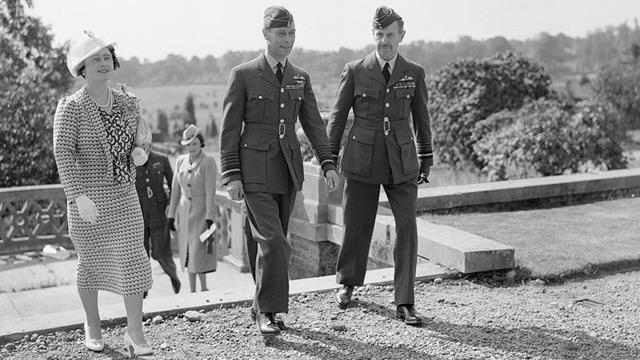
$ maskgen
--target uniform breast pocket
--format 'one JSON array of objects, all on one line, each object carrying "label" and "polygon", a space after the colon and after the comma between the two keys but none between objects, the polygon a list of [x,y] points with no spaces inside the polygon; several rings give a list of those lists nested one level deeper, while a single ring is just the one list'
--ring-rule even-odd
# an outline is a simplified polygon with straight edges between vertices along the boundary
[{"label": "uniform breast pocket", "polygon": [[244,140],[241,142],[240,157],[242,177],[243,182],[250,183],[256,183],[263,184],[267,182],[267,163],[266,161],[267,155],[270,145],[267,143],[259,141],[260,139],[254,140]]},{"label": "uniform breast pocket", "polygon": [[402,88],[396,90],[395,95],[396,100],[399,104],[399,108],[400,112],[399,115],[401,119],[408,119],[411,112],[411,105],[414,95],[414,88]]},{"label": "uniform breast pocket", "polygon": [[375,130],[359,128],[354,126],[350,132],[345,147],[341,164],[343,170],[364,176],[369,176],[371,173],[371,166],[375,134]]},{"label": "uniform breast pocket", "polygon": [[302,89],[295,89],[289,91],[289,98],[293,104],[295,104],[294,118],[297,115],[303,102],[305,97],[304,94],[304,90]]},{"label": "uniform breast pocket", "polygon": [[375,105],[378,101],[379,97],[379,90],[373,88],[355,87],[354,92],[354,114],[357,116],[365,117],[369,114],[375,111]]},{"label": "uniform breast pocket", "polygon": [[265,92],[256,91],[254,92],[250,92],[248,96],[245,110],[247,119],[263,119],[268,108],[274,104],[275,100],[272,94]]},{"label": "uniform breast pocket", "polygon": [[413,134],[410,128],[400,128],[395,131],[396,139],[401,151],[401,156],[403,175],[407,176],[413,173],[417,173],[419,168],[416,149],[414,138]]}]

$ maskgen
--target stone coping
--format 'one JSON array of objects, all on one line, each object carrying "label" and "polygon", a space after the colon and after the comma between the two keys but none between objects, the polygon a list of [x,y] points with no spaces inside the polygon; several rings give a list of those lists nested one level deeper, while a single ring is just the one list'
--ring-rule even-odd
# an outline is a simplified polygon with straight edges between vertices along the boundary
[{"label": "stone coping", "polygon": [[[432,187],[421,187],[418,191],[418,211],[424,211],[485,204],[517,201],[574,195],[579,195],[640,187],[640,168],[628,169],[544,177],[527,179],[503,181],[463,185]],[[388,200],[383,191],[380,195],[380,204],[388,207]]]}]

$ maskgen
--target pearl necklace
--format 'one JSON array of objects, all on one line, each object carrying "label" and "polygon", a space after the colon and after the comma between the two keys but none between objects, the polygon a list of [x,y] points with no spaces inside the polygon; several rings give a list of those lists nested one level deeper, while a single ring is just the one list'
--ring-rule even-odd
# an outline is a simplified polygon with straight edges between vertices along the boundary
[{"label": "pearl necklace", "polygon": [[111,108],[113,100],[112,92],[111,89],[108,89],[108,98],[106,104],[104,105],[99,104],[97,101],[88,89],[87,90],[88,94],[89,92],[90,97],[95,104],[100,108],[107,112],[109,112]]}]

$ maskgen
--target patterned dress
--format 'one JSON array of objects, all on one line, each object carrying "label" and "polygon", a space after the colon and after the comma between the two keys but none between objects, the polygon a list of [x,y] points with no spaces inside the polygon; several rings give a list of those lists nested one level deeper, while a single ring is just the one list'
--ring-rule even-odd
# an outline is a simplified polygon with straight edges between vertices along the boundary
[{"label": "patterned dress", "polygon": [[[130,156],[133,146],[140,112],[135,98],[129,94],[113,90],[113,105],[110,113],[100,110],[84,88],[74,94],[59,101],[54,120],[54,153],[61,181],[67,197],[67,215],[70,237],[78,254],[77,282],[79,290],[106,290],[122,295],[133,295],[149,290],[152,284],[150,264],[143,245],[143,220],[135,186],[135,169]],[[80,218],[75,199],[84,193],[96,204],[98,215],[95,224],[90,224]]]}]

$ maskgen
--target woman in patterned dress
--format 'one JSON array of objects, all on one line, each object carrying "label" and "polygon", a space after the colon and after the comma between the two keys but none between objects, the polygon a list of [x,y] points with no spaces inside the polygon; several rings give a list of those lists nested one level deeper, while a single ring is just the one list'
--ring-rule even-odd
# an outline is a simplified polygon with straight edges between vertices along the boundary
[{"label": "woman in patterned dress", "polygon": [[201,291],[207,291],[206,273],[215,271],[217,266],[217,254],[216,243],[211,239],[201,242],[198,236],[214,224],[215,214],[215,206],[214,202],[217,174],[217,170],[214,158],[201,150],[205,145],[203,135],[195,125],[189,125],[183,133],[183,139],[181,144],[185,146],[187,153],[178,157],[172,183],[171,198],[168,215],[170,228],[177,232],[180,257],[183,268],[187,268],[189,276],[190,292],[196,292],[196,273],[199,278]]},{"label": "woman in patterned dress", "polygon": [[67,58],[67,65],[73,76],[82,76],[85,80],[85,85],[73,95],[62,98],[58,103],[54,120],[54,153],[60,177],[67,199],[67,217],[70,237],[78,254],[77,281],[78,290],[86,316],[85,328],[85,346],[92,351],[102,351],[104,347],[101,335],[97,296],[100,289],[123,295],[127,318],[127,327],[124,338],[131,355],[152,354],[151,350],[144,337],[142,325],[143,292],[148,291],[152,284],[150,264],[143,245],[143,219],[135,187],[135,168],[132,157],[140,113],[137,99],[129,92],[112,90],[108,86],[108,82],[119,65],[112,43],[106,43],[86,30],[80,40],[71,44]]}]

